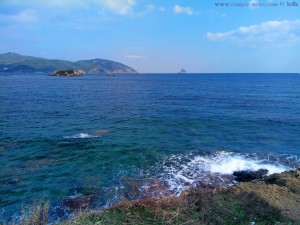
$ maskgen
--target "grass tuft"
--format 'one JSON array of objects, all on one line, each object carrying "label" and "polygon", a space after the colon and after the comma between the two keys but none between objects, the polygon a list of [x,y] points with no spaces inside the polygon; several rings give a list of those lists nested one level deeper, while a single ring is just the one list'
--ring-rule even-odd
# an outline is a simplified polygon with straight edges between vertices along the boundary
[{"label": "grass tuft", "polygon": [[22,225],[46,225],[48,222],[49,202],[35,202],[35,203],[27,208],[23,208],[21,211],[21,215],[17,222],[12,222],[12,225],[17,225],[15,224]]}]

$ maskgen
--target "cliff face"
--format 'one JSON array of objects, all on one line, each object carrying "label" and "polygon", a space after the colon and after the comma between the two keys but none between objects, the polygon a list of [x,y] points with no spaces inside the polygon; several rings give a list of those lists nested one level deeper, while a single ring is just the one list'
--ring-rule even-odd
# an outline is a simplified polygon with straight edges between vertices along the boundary
[{"label": "cliff face", "polygon": [[103,59],[80,60],[76,62],[72,62],[64,60],[52,60],[48,59],[29,56],[24,56],[16,53],[12,53],[0,54],[0,73],[10,73],[14,72],[31,73],[37,72],[52,73],[53,71],[68,70],[77,70],[81,69],[88,73],[137,73],[134,69],[121,63]]},{"label": "cliff face", "polygon": [[233,187],[233,190],[237,193],[253,193],[260,197],[272,206],[279,209],[282,215],[290,218],[294,220],[300,220],[300,169],[292,171],[286,171],[280,174],[274,174],[263,178],[253,182],[242,182]]}]

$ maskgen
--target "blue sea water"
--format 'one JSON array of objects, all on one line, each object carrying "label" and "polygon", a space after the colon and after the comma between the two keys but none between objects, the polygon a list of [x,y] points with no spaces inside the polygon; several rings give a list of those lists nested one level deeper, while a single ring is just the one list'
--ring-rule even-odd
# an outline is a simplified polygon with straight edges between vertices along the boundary
[{"label": "blue sea water", "polygon": [[0,219],[9,220],[20,212],[22,205],[30,204],[37,199],[50,200],[53,220],[66,216],[57,210],[62,200],[68,196],[88,195],[92,193],[96,196],[92,206],[96,208],[106,207],[122,198],[133,198],[140,197],[158,183],[170,194],[177,194],[197,181],[232,183],[231,175],[234,170],[267,168],[272,173],[300,167],[300,76],[296,74],[147,74],[114,76],[92,75],[81,77],[53,77],[42,74],[9,74],[0,76]]}]

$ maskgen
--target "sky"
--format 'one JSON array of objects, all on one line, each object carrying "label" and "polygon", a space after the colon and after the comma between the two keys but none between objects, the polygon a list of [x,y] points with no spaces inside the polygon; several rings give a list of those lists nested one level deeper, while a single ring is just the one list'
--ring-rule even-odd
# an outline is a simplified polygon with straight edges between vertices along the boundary
[{"label": "sky", "polygon": [[300,72],[300,1],[291,1],[289,6],[286,1],[274,0],[129,0],[0,0],[0,53],[15,52],[20,54],[55,59],[63,59],[73,61],[84,59],[101,58],[120,62],[132,67],[142,73],[176,73],[183,69],[192,73],[263,73]]}]

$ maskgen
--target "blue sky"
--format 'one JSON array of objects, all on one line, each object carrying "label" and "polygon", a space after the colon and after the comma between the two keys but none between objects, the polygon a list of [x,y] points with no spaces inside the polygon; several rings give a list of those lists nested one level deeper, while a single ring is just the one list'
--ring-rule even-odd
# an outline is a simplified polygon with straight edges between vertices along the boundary
[{"label": "blue sky", "polygon": [[[140,72],[177,72],[183,68],[190,72],[300,72],[300,1],[291,1],[299,4],[295,6],[280,5],[284,1],[268,0],[171,0],[44,0],[0,0],[0,53],[11,52],[53,59],[56,58],[74,61],[82,59],[101,58],[117,61],[131,66]],[[249,6],[218,6],[214,3],[231,3],[249,4]],[[266,4],[277,4],[277,6],[256,6],[257,3]]]}]

